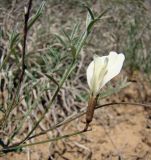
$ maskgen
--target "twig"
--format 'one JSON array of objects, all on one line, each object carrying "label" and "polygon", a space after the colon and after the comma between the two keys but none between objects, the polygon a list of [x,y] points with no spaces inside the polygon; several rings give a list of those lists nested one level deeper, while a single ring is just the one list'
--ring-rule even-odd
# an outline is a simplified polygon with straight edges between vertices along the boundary
[{"label": "twig", "polygon": [[63,77],[59,85],[59,87],[57,86],[53,96],[52,97],[52,98],[49,104],[47,105],[50,107],[47,107],[42,115],[36,123],[31,130],[26,136],[19,144],[21,144],[25,142],[30,136],[32,134],[39,124],[44,118],[46,114],[49,110],[55,99],[58,94],[58,93],[60,90],[60,89],[64,83],[64,82],[68,77],[71,73],[72,71],[75,67],[75,62],[76,62],[74,59],[73,61],[70,65],[66,72],[65,72]]},{"label": "twig", "polygon": [[66,138],[67,138],[81,134],[90,130],[84,131],[83,129],[82,131],[78,131],[68,134],[61,136],[56,137],[51,139],[49,139],[42,141],[37,142],[28,144],[17,145],[13,145],[6,148],[2,148],[4,149],[0,150],[0,154],[2,151],[2,153],[6,153],[11,152],[16,150],[21,149],[24,147],[36,145],[50,142],[60,140]]},{"label": "twig", "polygon": [[[19,77],[19,80],[18,85],[16,91],[14,95],[14,97],[12,101],[12,103],[8,109],[8,110],[5,116],[5,119],[8,117],[11,111],[14,107],[14,104],[16,104],[15,102],[17,95],[17,93],[18,95],[21,87],[21,84],[23,80],[26,67],[25,62],[26,46],[27,37],[28,31],[28,22],[29,18],[32,5],[32,0],[29,0],[28,7],[29,8],[25,8],[24,23],[23,38],[23,44],[22,59],[22,64],[21,73]],[[4,121],[5,123],[5,120]],[[9,145],[9,142],[8,143]]]},{"label": "twig", "polygon": [[[81,110],[78,114],[71,116],[65,119],[64,121],[57,124],[53,126],[47,130],[43,131],[39,133],[29,137],[27,140],[29,140],[36,137],[40,136],[47,133],[48,132],[57,128],[61,127],[61,126],[66,124],[84,115],[85,113],[86,115],[86,107],[85,110]],[[95,110],[98,109],[106,107],[109,107],[113,105],[131,105],[141,107],[150,108],[151,110],[151,105],[138,103],[121,102],[120,102],[116,102],[114,103],[110,103],[101,105],[96,107]]]},{"label": "twig", "polygon": [[25,65],[25,61],[26,47],[27,36],[28,30],[28,22],[30,14],[30,12],[32,5],[32,0],[29,0],[28,7],[27,11],[25,7],[25,13],[24,26],[24,30],[23,34],[24,32],[23,37],[24,37],[23,40],[24,38],[23,42],[23,46],[22,59],[22,71],[20,75],[19,83],[20,85],[23,79],[26,66]]},{"label": "twig", "polygon": [[[0,152],[7,153],[15,150],[21,148],[34,145],[45,143],[52,141],[54,141],[58,140],[79,134],[89,131],[90,130],[81,130],[83,131],[78,131],[70,134],[59,137],[54,138],[43,141],[33,143],[29,144],[23,144],[19,145],[20,143],[15,144],[6,148],[3,148]],[[57,125],[53,127],[48,130],[41,132],[38,134],[32,136],[25,140],[28,140],[44,134],[51,130],[59,127],[74,120],[75,119],[76,119],[84,115],[85,113],[86,115],[86,109],[81,111],[79,111],[81,112],[77,114],[61,123],[60,123]],[[151,105],[138,103],[121,102],[116,102],[114,103],[110,103],[99,106],[98,105],[95,109],[103,108],[108,106],[109,107],[113,105],[119,105],[123,104],[128,105],[133,105],[141,107],[142,106],[146,108],[150,108],[151,110]]]}]

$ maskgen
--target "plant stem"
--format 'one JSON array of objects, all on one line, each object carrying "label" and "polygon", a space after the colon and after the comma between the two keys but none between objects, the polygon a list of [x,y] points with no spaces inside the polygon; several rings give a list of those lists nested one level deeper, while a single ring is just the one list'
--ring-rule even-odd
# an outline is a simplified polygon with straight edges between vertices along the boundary
[{"label": "plant stem", "polygon": [[[18,85],[13,98],[12,103],[9,107],[6,114],[5,115],[4,122],[4,126],[5,126],[7,118],[8,118],[10,113],[14,107],[15,101],[16,101],[16,97],[20,95],[19,94],[21,86],[24,76],[26,66],[25,65],[25,59],[26,49],[26,45],[28,30],[28,22],[29,18],[32,5],[32,0],[29,0],[28,4],[28,8],[27,11],[25,10],[24,26],[23,35],[23,44],[22,59],[22,66],[21,73],[19,77],[19,80]],[[9,143],[9,139],[7,143],[8,145]]]},{"label": "plant stem", "polygon": [[46,114],[49,110],[60,90],[60,89],[73,70],[75,67],[76,63],[76,59],[81,50],[81,49],[84,44],[86,40],[88,35],[86,30],[82,35],[80,39],[79,40],[79,41],[76,52],[76,56],[73,60],[66,72],[64,74],[62,79],[61,80],[59,84],[59,87],[57,87],[51,100],[49,104],[48,105],[48,106],[43,114],[40,118],[36,123],[29,133],[27,135],[19,144],[19,145],[23,143],[27,140],[37,127],[39,124],[44,118]]},{"label": "plant stem", "polygon": [[21,148],[35,145],[46,143],[54,141],[57,141],[62,139],[67,138],[78,135],[82,133],[86,132],[89,130],[85,131],[81,130],[83,131],[79,131],[65,135],[57,137],[43,141],[36,142],[34,143],[26,144],[11,146],[7,148],[3,148],[0,152],[5,153],[7,153]]},{"label": "plant stem", "polygon": [[97,104],[97,101],[98,97],[92,96],[89,98],[88,105],[86,115],[86,124],[84,130],[86,131],[87,130],[89,125],[91,122],[93,118],[95,108]]},{"label": "plant stem", "polygon": [[[47,130],[43,131],[39,133],[29,137],[28,140],[29,140],[38,136],[40,136],[44,134],[45,134],[50,131],[58,128],[61,127],[61,126],[66,124],[84,115],[85,113],[86,115],[86,109],[87,108],[83,109],[78,113],[75,115],[75,114],[69,117],[67,117],[64,121],[57,124],[53,126]],[[113,105],[118,105],[116,106],[123,105],[131,105],[135,106],[148,108],[151,109],[151,105],[138,103],[121,102],[120,102],[116,102],[114,103],[110,103],[101,105],[96,107],[95,110],[106,107],[109,107]]]},{"label": "plant stem", "polygon": [[21,144],[25,142],[34,131],[42,120],[44,119],[45,115],[49,110],[55,99],[58,94],[58,93],[60,90],[60,89],[64,83],[65,81],[68,77],[74,68],[75,66],[75,60],[73,60],[73,61],[65,73],[61,81],[60,82],[59,87],[57,87],[51,100],[49,104],[48,105],[48,106],[45,110],[45,111],[40,118],[36,123],[32,129],[27,135],[19,144]]}]

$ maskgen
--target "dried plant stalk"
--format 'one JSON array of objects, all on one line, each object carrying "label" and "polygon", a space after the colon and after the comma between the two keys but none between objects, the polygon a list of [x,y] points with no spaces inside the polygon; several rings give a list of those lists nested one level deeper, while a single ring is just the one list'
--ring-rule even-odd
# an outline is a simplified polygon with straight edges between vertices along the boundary
[{"label": "dried plant stalk", "polygon": [[91,122],[93,118],[95,108],[97,104],[97,101],[98,97],[91,96],[88,102],[88,105],[86,115],[86,125],[84,129],[85,132],[87,130],[89,125]]}]

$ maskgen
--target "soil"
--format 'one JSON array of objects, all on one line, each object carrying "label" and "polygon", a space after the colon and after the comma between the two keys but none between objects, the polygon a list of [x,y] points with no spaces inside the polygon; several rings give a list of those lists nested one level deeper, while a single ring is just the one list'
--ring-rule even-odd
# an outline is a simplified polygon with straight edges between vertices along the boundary
[{"label": "soil", "polygon": [[[4,157],[5,158],[0,158],[2,160],[16,160],[14,159],[21,160],[150,160],[151,158],[151,110],[141,107],[137,106],[125,105],[116,106],[118,105],[107,108],[95,110],[95,117],[91,125],[91,130],[85,133],[66,139],[55,142],[43,144],[27,148],[21,153],[11,153]],[[144,103],[146,100],[149,101],[150,95],[149,83],[143,83],[143,79],[138,82],[136,78],[132,78],[130,86],[125,89],[118,94],[111,97],[110,101],[128,101],[130,102],[136,99]],[[76,126],[74,125],[78,124],[78,128],[81,129],[84,127],[83,120],[84,122],[84,117],[80,118],[80,119],[68,124],[62,130],[65,132],[60,134],[66,134],[75,131]],[[144,87],[143,93],[147,95],[142,95],[141,87]],[[37,139],[38,141],[43,140],[44,137],[40,137],[40,139]],[[139,84],[143,84],[142,86]]]}]

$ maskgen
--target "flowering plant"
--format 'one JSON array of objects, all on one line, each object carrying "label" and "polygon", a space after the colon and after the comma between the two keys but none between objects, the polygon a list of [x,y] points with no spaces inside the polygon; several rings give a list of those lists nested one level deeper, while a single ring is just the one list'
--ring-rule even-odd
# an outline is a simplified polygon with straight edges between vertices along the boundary
[{"label": "flowering plant", "polygon": [[104,56],[100,57],[96,55],[94,56],[94,60],[90,63],[87,69],[87,80],[90,90],[90,98],[88,103],[88,107],[86,117],[86,128],[84,129],[87,129],[88,125],[92,120],[94,112],[94,109],[97,103],[97,99],[100,92],[100,89],[108,82],[114,77],[119,74],[123,65],[125,58],[124,54],[120,53],[120,55],[113,51],[111,51],[108,56]]},{"label": "flowering plant", "polygon": [[90,91],[93,96],[97,96],[99,93],[101,88],[109,81],[113,78],[120,73],[121,69],[122,68],[125,57],[123,53],[118,54],[115,52],[111,51],[108,56],[104,56],[100,57],[96,55],[94,56],[94,60],[90,63],[87,69],[87,80],[90,90]]}]

